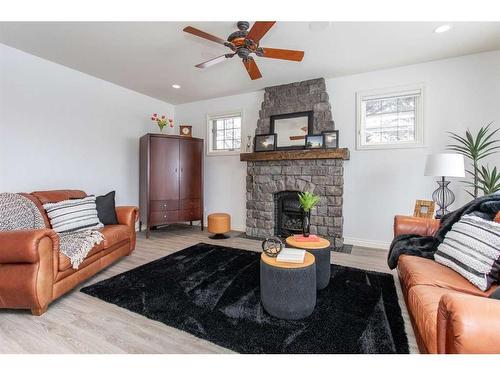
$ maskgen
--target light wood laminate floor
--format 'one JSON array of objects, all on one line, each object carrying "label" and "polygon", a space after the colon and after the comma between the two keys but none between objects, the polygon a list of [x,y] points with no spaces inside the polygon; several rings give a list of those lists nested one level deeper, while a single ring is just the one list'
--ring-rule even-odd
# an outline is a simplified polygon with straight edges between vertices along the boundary
[{"label": "light wood laminate floor", "polygon": [[[39,317],[32,316],[29,311],[19,310],[0,310],[0,353],[231,353],[231,351],[156,321],[151,320],[127,310],[81,293],[80,286],[51,304],[47,312]],[[223,241],[209,240],[207,231],[201,232],[199,227],[175,226],[152,232],[151,237],[148,241],[143,233],[139,233],[136,249],[131,256],[123,258],[87,281],[84,285],[89,285],[136,267],[143,264],[201,242],[212,243],[260,252],[260,241],[236,237],[237,233],[231,233],[231,238]],[[386,264],[387,251],[355,247],[351,254],[332,253],[332,263],[394,274],[411,353],[418,352],[413,332],[401,292],[396,273],[389,270]]]}]

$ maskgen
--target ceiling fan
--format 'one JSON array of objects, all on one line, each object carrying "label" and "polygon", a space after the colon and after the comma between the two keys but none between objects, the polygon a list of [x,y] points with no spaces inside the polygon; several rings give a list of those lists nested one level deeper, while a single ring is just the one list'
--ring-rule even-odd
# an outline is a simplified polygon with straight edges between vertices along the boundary
[{"label": "ceiling fan", "polygon": [[236,55],[240,57],[251,79],[253,80],[261,78],[262,76],[252,54],[262,57],[280,59],[300,62],[303,58],[305,52],[301,51],[280,49],[262,47],[258,46],[261,39],[275,23],[275,21],[256,21],[248,32],[250,22],[240,21],[236,24],[239,30],[232,33],[228,36],[227,41],[190,26],[184,28],[183,31],[191,34],[223,45],[231,49],[232,53],[228,53],[201,63],[195,66],[199,68],[206,68],[221,62]]}]

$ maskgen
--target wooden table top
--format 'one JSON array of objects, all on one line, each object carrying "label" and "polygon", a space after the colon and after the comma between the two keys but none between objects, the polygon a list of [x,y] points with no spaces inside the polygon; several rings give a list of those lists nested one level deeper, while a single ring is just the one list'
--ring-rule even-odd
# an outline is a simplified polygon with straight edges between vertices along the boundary
[{"label": "wooden table top", "polygon": [[261,260],[265,263],[271,266],[279,268],[294,269],[300,268],[304,268],[314,264],[315,260],[314,256],[306,251],[305,257],[303,263],[281,262],[277,261],[277,258],[268,256],[264,253],[261,253]]},{"label": "wooden table top", "polygon": [[318,236],[319,240],[320,241],[308,242],[301,242],[294,240],[294,236],[290,236],[286,238],[286,242],[289,246],[302,249],[309,250],[315,250],[326,249],[330,247],[330,242],[326,239]]}]

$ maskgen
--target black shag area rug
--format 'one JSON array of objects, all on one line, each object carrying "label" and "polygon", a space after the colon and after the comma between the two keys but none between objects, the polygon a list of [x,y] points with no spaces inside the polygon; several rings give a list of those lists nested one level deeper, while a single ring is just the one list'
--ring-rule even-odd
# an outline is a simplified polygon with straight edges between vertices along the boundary
[{"label": "black shag area rug", "polygon": [[275,318],[266,313],[260,302],[259,281],[260,253],[201,243],[82,289],[82,292],[189,333],[240,353],[409,353],[408,343],[394,282],[393,275],[334,265],[331,266],[331,279],[328,287],[318,292],[316,308],[310,317],[297,321],[288,321]]}]

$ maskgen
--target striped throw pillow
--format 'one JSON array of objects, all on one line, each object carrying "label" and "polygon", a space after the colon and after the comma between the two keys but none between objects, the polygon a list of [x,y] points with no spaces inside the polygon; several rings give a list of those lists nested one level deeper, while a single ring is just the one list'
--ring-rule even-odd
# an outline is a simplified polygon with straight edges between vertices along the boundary
[{"label": "striped throw pillow", "polygon": [[96,208],[96,200],[95,196],[89,196],[82,199],[77,199],[67,200],[55,203],[48,203],[43,205],[43,206],[47,213],[53,230],[59,233],[64,233],[103,228],[103,224],[99,221]]},{"label": "striped throw pillow", "polygon": [[452,269],[460,274],[481,290],[485,291],[489,289],[491,284],[498,281],[500,268],[500,224],[493,221],[488,221],[481,218],[469,215],[465,215],[458,222],[453,225],[451,229],[446,235],[443,242],[439,245],[434,257],[437,262],[446,266]]}]

